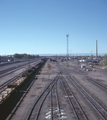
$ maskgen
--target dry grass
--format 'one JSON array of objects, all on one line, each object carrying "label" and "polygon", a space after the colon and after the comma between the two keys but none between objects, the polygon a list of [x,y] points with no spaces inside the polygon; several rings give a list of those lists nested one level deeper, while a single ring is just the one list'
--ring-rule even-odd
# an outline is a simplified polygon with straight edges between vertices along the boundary
[{"label": "dry grass", "polygon": [[50,69],[48,68],[42,68],[42,71],[48,71]]},{"label": "dry grass", "polygon": [[42,68],[42,71],[47,71],[51,70],[51,65],[49,64],[48,63],[47,68]]}]

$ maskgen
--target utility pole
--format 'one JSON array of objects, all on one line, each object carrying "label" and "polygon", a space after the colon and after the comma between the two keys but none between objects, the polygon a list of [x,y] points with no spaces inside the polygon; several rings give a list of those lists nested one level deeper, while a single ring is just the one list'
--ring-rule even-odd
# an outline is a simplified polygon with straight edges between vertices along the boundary
[{"label": "utility pole", "polygon": [[69,66],[68,60],[69,58],[69,47],[68,49],[69,45],[68,47],[69,43],[68,39],[69,35],[69,34],[66,35],[67,39],[67,66]]}]

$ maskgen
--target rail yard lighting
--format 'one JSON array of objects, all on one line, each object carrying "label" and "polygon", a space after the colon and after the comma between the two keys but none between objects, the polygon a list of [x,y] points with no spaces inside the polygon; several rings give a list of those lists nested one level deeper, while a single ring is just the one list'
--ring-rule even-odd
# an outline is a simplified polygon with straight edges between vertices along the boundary
[{"label": "rail yard lighting", "polygon": [[68,43],[69,45],[68,40],[69,34],[66,35],[67,39],[67,66],[69,66],[68,60],[69,58],[69,52]]}]

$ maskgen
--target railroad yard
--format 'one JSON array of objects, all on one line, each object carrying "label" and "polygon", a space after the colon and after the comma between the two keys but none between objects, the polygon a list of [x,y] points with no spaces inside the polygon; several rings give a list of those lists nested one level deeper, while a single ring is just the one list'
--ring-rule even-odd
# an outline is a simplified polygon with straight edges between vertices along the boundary
[{"label": "railroad yard", "polygon": [[101,69],[97,67],[86,66],[86,68],[91,69],[93,70],[89,71],[83,69],[79,66],[78,65],[78,61],[68,60],[70,61],[66,61],[60,62],[62,61],[58,59],[57,61],[50,61],[52,60],[46,58],[42,60],[40,58],[30,61],[29,67],[28,65],[28,61],[20,62],[7,65],[0,67],[0,120],[107,120],[107,71]]},{"label": "railroad yard", "polygon": [[107,0],[0,0],[0,59],[0,120],[107,120]]}]

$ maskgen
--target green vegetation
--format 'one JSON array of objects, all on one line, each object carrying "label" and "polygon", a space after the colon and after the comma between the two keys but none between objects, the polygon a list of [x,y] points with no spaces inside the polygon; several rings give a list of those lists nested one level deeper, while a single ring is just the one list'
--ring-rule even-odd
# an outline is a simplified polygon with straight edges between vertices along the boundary
[{"label": "green vegetation", "polygon": [[107,65],[107,54],[105,54],[103,58],[104,60],[104,65]]},{"label": "green vegetation", "polygon": [[19,59],[29,59],[38,58],[40,56],[38,55],[32,55],[24,53],[25,54],[19,54],[17,53],[13,55],[16,60]]}]

